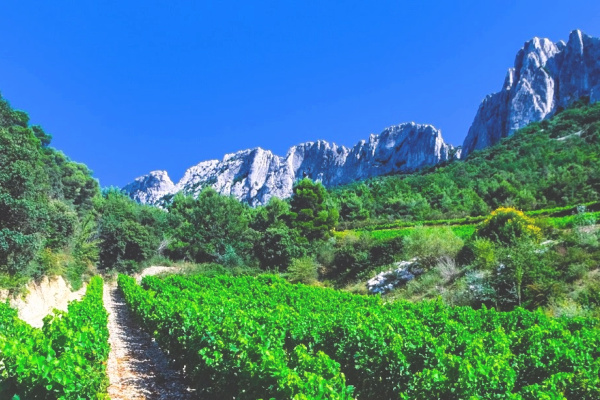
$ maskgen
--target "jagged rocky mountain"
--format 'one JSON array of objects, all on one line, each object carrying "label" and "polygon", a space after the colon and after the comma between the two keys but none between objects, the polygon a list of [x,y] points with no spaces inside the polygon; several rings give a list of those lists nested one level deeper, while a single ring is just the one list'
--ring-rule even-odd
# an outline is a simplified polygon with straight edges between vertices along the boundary
[{"label": "jagged rocky mountain", "polygon": [[525,43],[523,47],[517,54],[513,68],[509,69],[501,91],[487,96],[481,104],[462,147],[464,156],[475,150],[495,144],[502,138],[510,135],[527,124],[549,118],[559,110],[584,97],[588,97],[592,103],[600,100],[600,39],[586,35],[578,30],[570,33],[568,42],[561,41],[554,43],[548,39],[535,38]]},{"label": "jagged rocky mountain", "polygon": [[440,131],[430,125],[407,123],[388,128],[378,135],[373,135],[350,148],[322,141],[309,142],[294,146],[282,157],[260,148],[245,150],[226,155],[222,160],[205,161],[188,169],[180,181],[175,185],[164,171],[154,171],[137,179],[122,189],[140,203],[159,204],[164,197],[182,191],[196,196],[204,187],[211,186],[221,194],[233,196],[252,205],[264,204],[272,197],[285,198],[291,196],[293,183],[305,175],[328,186],[334,186],[385,174],[410,172],[454,158],[463,158],[473,151],[492,145],[530,123],[548,118],[558,111],[583,97],[588,97],[592,103],[600,100],[600,40],[576,30],[570,33],[568,42],[553,42],[548,39],[535,38],[527,42],[517,54],[514,67],[509,69],[501,91],[487,96],[481,104],[461,148],[456,148],[444,142]]},{"label": "jagged rocky mountain", "polygon": [[270,151],[258,148],[228,154],[221,160],[204,161],[188,169],[178,183],[174,184],[165,171],[154,171],[137,179],[122,189],[140,203],[159,204],[163,197],[180,191],[195,195],[209,185],[222,194],[229,195],[252,205],[265,204],[272,197],[286,198],[291,195],[294,182],[306,176],[320,181],[327,186],[335,186],[390,173],[409,172],[445,161],[457,156],[457,152],[452,146],[445,143],[440,131],[429,125],[406,123],[388,128],[378,135],[370,135],[369,140],[362,140],[350,149],[323,141],[309,142],[291,147],[283,158]]}]

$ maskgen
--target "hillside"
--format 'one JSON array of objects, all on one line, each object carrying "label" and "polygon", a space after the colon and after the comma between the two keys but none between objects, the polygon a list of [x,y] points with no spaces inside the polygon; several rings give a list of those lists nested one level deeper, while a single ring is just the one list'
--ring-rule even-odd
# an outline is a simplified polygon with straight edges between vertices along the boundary
[{"label": "hillside", "polygon": [[372,134],[351,148],[320,140],[291,147],[285,156],[281,157],[260,148],[248,149],[225,155],[222,160],[204,161],[188,169],[177,185],[172,182],[166,171],[154,171],[138,178],[123,188],[124,192],[137,201],[146,204],[161,204],[178,192],[198,196],[203,188],[210,187],[223,195],[231,196],[253,206],[266,204],[271,197],[286,198],[291,196],[294,182],[306,177],[319,181],[329,188],[374,177],[396,173],[410,173],[426,167],[438,165],[454,159],[468,157],[473,151],[491,146],[531,123],[547,119],[584,97],[593,103],[597,101],[600,88],[600,39],[589,36],[578,30],[573,30],[566,41],[553,42],[548,39],[536,37],[526,42],[516,55],[513,67],[509,69],[501,90],[484,98],[466,135],[461,149],[444,142],[440,130],[426,124],[405,123],[387,128],[377,135]]},{"label": "hillside", "polygon": [[494,146],[472,153],[465,161],[454,161],[416,174],[388,176],[333,189],[331,194],[340,211],[340,218],[345,227],[359,226],[401,220],[416,221],[455,218],[483,215],[502,205],[527,210],[565,206],[597,200],[600,187],[600,104],[587,105],[584,101],[548,120],[532,123]]}]

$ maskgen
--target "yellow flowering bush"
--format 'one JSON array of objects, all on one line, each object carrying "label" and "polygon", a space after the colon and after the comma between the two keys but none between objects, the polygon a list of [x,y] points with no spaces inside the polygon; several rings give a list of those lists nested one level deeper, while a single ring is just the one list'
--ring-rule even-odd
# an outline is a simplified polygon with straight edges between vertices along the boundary
[{"label": "yellow flowering bush", "polygon": [[514,244],[518,241],[525,240],[529,240],[537,242],[542,239],[542,232],[533,219],[527,216],[521,211],[514,208],[506,207],[500,207],[492,212],[480,225],[477,230],[477,237],[484,238],[507,245]]}]

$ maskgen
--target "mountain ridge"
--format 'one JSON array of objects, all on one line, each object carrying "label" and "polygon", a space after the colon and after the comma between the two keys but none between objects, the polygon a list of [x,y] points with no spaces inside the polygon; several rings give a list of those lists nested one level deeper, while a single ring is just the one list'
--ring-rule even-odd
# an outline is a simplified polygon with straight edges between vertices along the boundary
[{"label": "mountain ridge", "polygon": [[163,198],[181,191],[196,196],[202,188],[210,186],[223,195],[230,195],[253,206],[264,204],[273,196],[284,198],[291,196],[294,182],[305,176],[321,182],[326,186],[336,186],[391,173],[408,173],[454,159],[465,158],[472,152],[495,144],[530,123],[545,119],[585,96],[592,102],[600,100],[600,39],[589,36],[577,29],[570,33],[568,41],[553,42],[549,39],[536,37],[526,42],[517,53],[513,67],[508,69],[501,91],[486,96],[480,105],[462,146],[456,147],[444,141],[440,130],[429,124],[404,123],[386,128],[379,134],[371,134],[368,139],[360,141],[350,148],[321,140],[305,142],[289,148],[285,156],[279,156],[268,150],[257,147],[226,154],[223,159],[203,161],[188,169],[180,181],[175,184],[165,171],[155,171],[137,178],[122,190],[138,202],[159,205]]},{"label": "mountain ridge", "polygon": [[189,168],[177,185],[172,182],[166,171],[154,171],[138,178],[123,188],[132,198],[142,203],[158,204],[163,197],[182,191],[196,196],[203,187],[211,186],[221,194],[233,196],[252,205],[266,204],[271,197],[285,198],[291,195],[294,182],[306,176],[319,181],[328,186],[335,186],[375,176],[399,172],[412,172],[426,166],[449,160],[458,155],[454,146],[445,143],[439,130],[430,125],[411,122],[385,128],[379,135],[371,134],[368,139],[360,141],[351,148],[321,140],[305,142],[289,148],[284,157],[259,147],[226,154],[222,160],[207,160]]}]

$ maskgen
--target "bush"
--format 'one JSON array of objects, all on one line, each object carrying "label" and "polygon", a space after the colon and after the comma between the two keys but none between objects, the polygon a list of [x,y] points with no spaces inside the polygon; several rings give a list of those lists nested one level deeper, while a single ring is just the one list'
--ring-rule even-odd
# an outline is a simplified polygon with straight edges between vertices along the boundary
[{"label": "bush", "polygon": [[456,235],[450,227],[427,227],[419,226],[405,239],[404,244],[406,254],[411,258],[415,257],[419,258],[422,264],[427,267],[431,267],[437,264],[438,261],[444,257],[455,258],[458,253],[464,245],[463,240]]},{"label": "bush", "polygon": [[513,208],[501,207],[491,213],[481,224],[477,231],[477,237],[484,238],[499,243],[507,245],[512,245],[521,240],[528,240],[539,241],[541,238],[541,229],[536,226],[533,219],[526,216],[523,212]]},{"label": "bush", "polygon": [[481,238],[477,238],[477,239],[471,242],[471,246],[473,253],[473,259],[472,264],[476,269],[490,270],[497,266],[496,247],[494,243],[489,240]]},{"label": "bush", "polygon": [[278,226],[268,227],[262,234],[254,247],[254,253],[260,264],[263,269],[277,268],[281,268],[285,269],[290,263],[291,259],[300,257],[305,254],[305,249],[298,245],[299,239],[297,231],[291,229],[282,223]]},{"label": "bush", "polygon": [[291,264],[288,268],[288,272],[287,277],[290,282],[296,282],[308,284],[313,283],[318,279],[318,272],[319,264],[309,257],[302,257],[304,258],[296,259],[292,260]]}]

